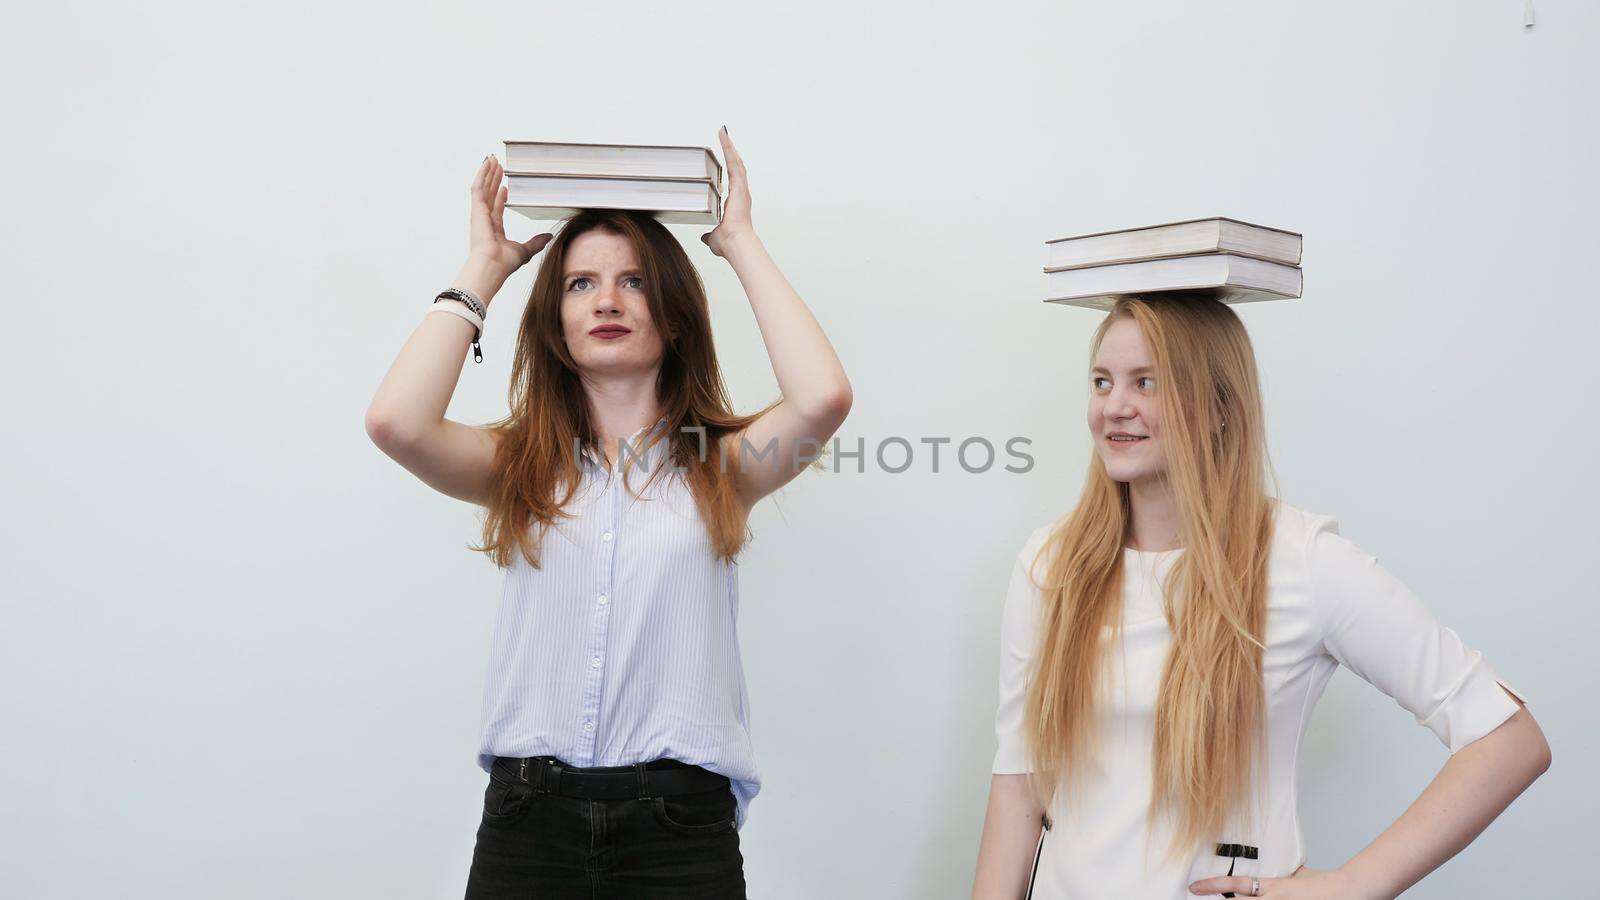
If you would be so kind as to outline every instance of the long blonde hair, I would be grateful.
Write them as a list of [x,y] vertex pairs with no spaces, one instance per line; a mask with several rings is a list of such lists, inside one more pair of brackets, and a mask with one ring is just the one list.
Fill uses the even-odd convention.
[[[1267,569],[1277,484],[1266,452],[1262,404],[1252,345],[1235,311],[1218,300],[1153,294],[1119,298],[1091,339],[1091,361],[1111,324],[1124,319],[1135,321],[1154,360],[1169,483],[1179,515],[1178,539],[1186,551],[1173,563],[1165,600],[1173,636],[1157,699],[1149,825],[1162,813],[1175,813],[1170,853],[1212,838],[1249,801],[1252,767],[1265,749],[1265,702],[1262,669],[1267,602]],[[1047,560],[1034,670],[1026,702],[1025,724],[1035,788],[1047,808],[1058,787],[1068,787],[1087,771],[1096,726],[1096,694],[1107,673],[1107,650],[1120,644],[1123,551],[1133,532],[1128,485],[1110,478],[1097,452],[1092,456],[1082,498],[1042,547],[1038,560]],[[1273,478],[1273,494],[1266,493],[1265,475]]]
[[611,210],[585,210],[569,218],[545,250],[518,331],[509,392],[509,415],[486,426],[497,440],[483,530],[483,545],[470,548],[489,554],[497,566],[505,568],[518,550],[536,568],[544,533],[564,512],[579,483],[576,447],[598,448],[598,440],[576,364],[563,340],[560,306],[566,253],[577,236],[596,229],[628,238],[639,258],[652,319],[666,344],[656,389],[668,429],[633,451],[641,454],[658,440],[668,441],[670,459],[681,468],[718,557],[731,562],[749,537],[746,512],[722,448],[772,406],[747,416],[734,413],[715,353],[706,294],[696,269],[678,241],[662,224],[646,214]]

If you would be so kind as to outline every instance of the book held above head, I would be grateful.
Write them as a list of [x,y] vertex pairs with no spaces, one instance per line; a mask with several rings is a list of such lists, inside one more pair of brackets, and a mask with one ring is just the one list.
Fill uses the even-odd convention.
[[707,180],[719,185],[722,178],[721,164],[709,148],[693,146],[639,145],[571,143],[533,141],[506,141],[506,170],[510,173],[622,176],[672,179]]
[[563,218],[581,209],[618,209],[651,212],[660,222],[716,225],[720,220],[722,167],[712,152],[706,147],[506,141],[507,207],[533,219],[542,221]]
[[1304,283],[1300,266],[1302,237],[1297,233],[1254,225],[1229,218],[1213,218],[1057,239],[1047,242],[1047,301],[1106,310],[1122,295],[1161,292],[1183,292],[1231,303],[1300,297]]

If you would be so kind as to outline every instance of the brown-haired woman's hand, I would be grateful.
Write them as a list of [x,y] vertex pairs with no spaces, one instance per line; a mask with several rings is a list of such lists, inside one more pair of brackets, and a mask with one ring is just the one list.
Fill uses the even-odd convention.
[[508,190],[502,183],[503,170],[496,156],[492,154],[485,158],[470,187],[471,205],[469,255],[484,259],[508,276],[532,259],[552,238],[551,233],[541,233],[524,242],[513,241],[506,237],[503,226],[504,213]]
[[720,222],[712,231],[702,235],[701,239],[717,256],[726,258],[733,243],[755,235],[751,219],[751,201],[745,166],[724,126],[719,131],[718,135],[723,151],[728,178],[725,199]]

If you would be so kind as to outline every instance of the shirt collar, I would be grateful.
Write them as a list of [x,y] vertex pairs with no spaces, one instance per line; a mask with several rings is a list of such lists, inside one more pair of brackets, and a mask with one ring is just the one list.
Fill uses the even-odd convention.
[[[649,436],[654,434],[659,430],[664,430],[668,423],[667,417],[663,416],[653,424],[642,427],[625,439],[626,447],[619,448],[618,462],[631,466],[638,466],[647,471],[652,470],[669,450],[669,440],[665,435],[641,455],[639,451]],[[605,471],[604,454],[599,452],[599,448],[585,445],[581,451],[581,460],[594,468]]]

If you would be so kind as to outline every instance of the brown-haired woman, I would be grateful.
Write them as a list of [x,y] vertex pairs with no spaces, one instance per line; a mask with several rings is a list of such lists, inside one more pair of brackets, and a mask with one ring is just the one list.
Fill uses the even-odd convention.
[[[1437,621],[1376,559],[1339,534],[1335,519],[1286,505],[1269,492],[1261,397],[1251,343],[1235,312],[1215,299],[1153,295],[1119,299],[1092,338],[1088,426],[1095,448],[1082,498],[1067,516],[1034,532],[1017,557],[1002,619],[999,738],[974,887],[974,898],[1116,897],[1120,900],[1173,900],[1186,896],[1262,896],[1274,898],[1392,898],[1464,847],[1549,765],[1549,749],[1533,717],[1483,658]],[[1340,662],[1395,699],[1448,746],[1452,756],[1420,798],[1383,834],[1337,870],[1310,870],[1296,809],[1296,761],[1311,709]]]
[[733,413],[715,356],[705,291],[684,249],[660,223],[643,214],[591,210],[574,215],[559,232],[521,242],[506,239],[502,223],[506,196],[497,159],[487,158],[473,181],[470,254],[453,286],[486,303],[515,270],[546,249],[517,332],[508,417],[481,428],[443,418],[477,325],[468,302],[455,314],[426,316],[388,372],[367,415],[367,431],[386,453],[434,489],[486,507],[483,550],[507,570],[486,678],[478,762],[490,774],[467,889],[468,897],[744,897],[745,887],[737,830],[759,785],[749,736],[745,686],[737,642],[737,555],[747,538],[747,516],[755,503],[796,476],[842,423],[851,405],[850,385],[823,331],[769,256],[752,227],[745,167],[724,130],[719,133],[730,181],[722,221],[701,240],[732,266],[748,296],[783,396],[754,416]]

